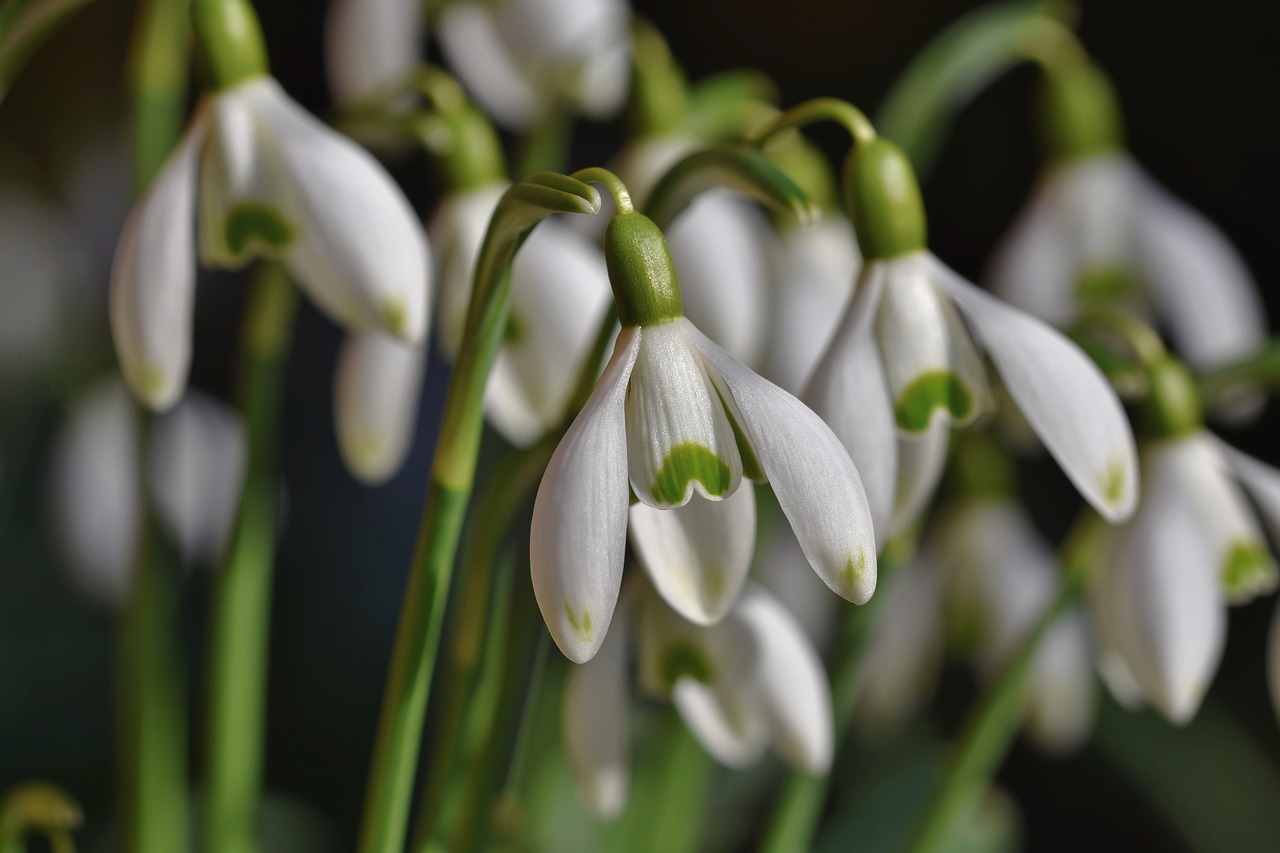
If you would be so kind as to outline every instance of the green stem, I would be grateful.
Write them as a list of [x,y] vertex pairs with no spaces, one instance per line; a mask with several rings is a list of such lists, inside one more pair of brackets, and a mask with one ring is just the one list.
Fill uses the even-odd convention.
[[862,111],[849,102],[834,98],[816,98],[802,103],[788,110],[750,136],[751,144],[763,147],[777,134],[819,122],[828,121],[836,123],[848,130],[855,144],[860,145],[873,142],[878,136],[871,122]]
[[1020,726],[1024,711],[1024,686],[1040,644],[1054,626],[1058,618],[1077,602],[1085,587],[1083,573],[1069,567],[1062,580],[1057,594],[1021,645],[1016,655],[999,678],[990,688],[968,721],[952,755],[946,774],[933,794],[909,848],[912,853],[928,853],[942,849],[961,811],[988,782],[1002,761]]
[[520,178],[542,171],[560,171],[566,166],[570,127],[570,117],[562,104],[552,104],[546,107],[521,142],[516,163],[515,175]]
[[241,346],[240,410],[247,430],[248,453],[244,484],[232,538],[214,585],[210,629],[210,667],[207,720],[204,849],[210,853],[250,853],[258,848],[255,825],[261,792],[271,592],[276,541],[279,427],[286,359],[296,310],[297,295],[280,266],[262,266],[247,310]]
[[168,156],[181,132],[187,95],[190,8],[190,0],[144,0],[135,27],[130,59],[131,92],[133,100],[135,148],[136,190],[142,193]]

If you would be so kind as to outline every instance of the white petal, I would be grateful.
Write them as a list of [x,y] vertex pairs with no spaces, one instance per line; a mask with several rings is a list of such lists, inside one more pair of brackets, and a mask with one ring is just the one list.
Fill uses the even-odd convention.
[[629,700],[626,680],[632,618],[630,596],[625,591],[620,598],[611,630],[594,658],[570,669],[566,680],[562,721],[566,750],[579,789],[594,812],[605,820],[617,817],[625,805],[629,782]]
[[1042,177],[1025,206],[995,251],[990,269],[986,277],[992,290],[999,298],[1055,326],[1064,326],[1073,321],[1077,313],[1076,287],[1079,262],[1074,253],[1063,208],[1065,201],[1063,170],[1056,170]]
[[766,720],[752,704],[752,698],[732,683],[705,684],[689,677],[678,679],[673,689],[672,701],[686,726],[698,742],[716,761],[730,768],[743,769],[757,762],[769,743],[769,732]]
[[700,195],[665,231],[681,290],[685,315],[714,341],[742,363],[755,367],[760,361],[767,341],[769,304],[770,249],[777,240],[763,214],[750,200],[726,190],[711,190]]
[[1071,282],[1076,295],[1080,295],[1080,276],[1091,271],[1127,271],[1133,267],[1138,208],[1135,166],[1131,158],[1124,154],[1109,154],[1076,161],[1061,167],[1060,179],[1067,237],[1073,247],[1077,264],[1075,280]]
[[110,318],[113,338],[123,374],[134,394],[149,407],[160,411],[174,405],[185,387],[191,358],[191,332],[196,270],[194,235],[194,214],[197,162],[205,126],[204,110],[199,110],[184,136],[128,219],[116,251],[111,276]]
[[568,84],[568,98],[589,118],[599,121],[607,120],[618,114],[625,105],[631,81],[632,58],[630,41],[627,32],[627,27],[624,22],[615,32],[612,41],[602,36],[594,46],[596,50],[581,63]]
[[487,4],[473,1],[450,3],[440,10],[438,25],[439,41],[444,58],[467,88],[470,95],[500,124],[510,130],[523,130],[533,123],[540,110],[539,96],[501,38]]
[[140,426],[134,405],[120,382],[108,379],[93,386],[73,404],[56,438],[53,454],[51,496],[58,543],[74,586],[89,598],[109,606],[122,607],[127,600],[137,555],[137,544],[142,518],[142,489],[140,481]]
[[344,462],[353,475],[366,484],[375,485],[390,479],[399,470],[412,446],[427,355],[425,345],[411,345],[379,332],[366,332],[348,335],[339,355],[334,386],[334,419],[338,442]]
[[336,102],[350,103],[376,94],[379,90],[404,81],[418,64],[423,4],[414,0],[336,0],[330,5],[326,27],[326,58],[330,85]]
[[1280,606],[1278,606],[1276,612],[1272,619],[1267,648],[1267,666],[1268,682],[1273,705],[1278,717],[1280,717]]
[[770,722],[774,747],[791,766],[813,775],[825,774],[830,768],[834,746],[831,693],[823,664],[797,621],[781,604],[759,586],[751,585],[746,590],[733,618],[740,619],[755,634],[761,659],[757,667],[757,688],[762,706]]
[[756,579],[767,589],[794,615],[814,646],[824,652],[830,650],[836,637],[841,616],[846,615],[844,601],[832,596],[828,588],[811,569],[788,523],[781,519],[776,519],[765,535],[760,551]]
[[885,289],[873,324],[898,429],[908,433],[921,433],[932,423],[940,421],[966,425],[992,409],[993,403],[983,363],[954,306],[936,286],[933,257],[923,250],[885,262]]
[[1212,436],[1208,435],[1214,441],[1219,452],[1223,454],[1234,472],[1257,506],[1274,539],[1280,540],[1280,470],[1238,451]]
[[645,327],[626,402],[628,456],[632,489],[639,500],[657,507],[681,506],[689,500],[695,489],[704,497],[720,500],[737,490],[743,468],[732,426],[702,358],[684,332],[692,326],[683,317],[673,321]]
[[487,416],[498,431],[516,446],[528,447],[562,422],[569,399],[612,298],[603,252],[563,222],[552,220],[541,223],[524,243],[513,262],[509,332],[499,352],[486,387],[485,408]]
[[[450,360],[456,358],[464,333],[472,288],[475,265],[492,215],[508,184],[502,181],[478,189],[450,194],[444,199],[432,217],[427,229],[431,244],[435,249],[435,280],[438,296],[437,334],[440,348]],[[531,240],[550,223],[545,222],[531,234]]]
[[632,328],[620,333],[614,354],[592,395],[559,444],[544,475],[536,497],[531,525],[530,561],[534,592],[545,621],[560,650],[576,664],[592,659],[607,633],[619,592],[624,559],[628,501],[624,396],[640,344],[640,329]]
[[220,561],[230,540],[241,497],[248,449],[244,426],[239,416],[227,406],[197,391],[189,391],[177,407],[157,421],[151,432],[148,451],[148,479],[157,514],[178,546],[185,563],[199,562],[213,567]]
[[725,402],[740,427],[812,567],[835,592],[856,603],[865,603],[874,592],[876,575],[876,546],[869,507],[859,474],[837,437],[815,413],[798,400],[737,362],[685,320],[679,320],[688,336],[718,374],[717,383],[723,383]]
[[863,268],[855,295],[827,350],[814,369],[804,399],[830,427],[850,455],[864,483],[878,541],[887,542],[890,534],[898,480],[898,450],[897,429],[872,328],[885,278],[883,264],[873,263]]
[[943,474],[947,460],[951,427],[945,422],[936,422],[920,436],[898,437],[897,454],[899,465],[891,535],[896,536],[906,531],[917,521],[932,499]]
[[707,501],[695,495],[686,505],[675,509],[657,509],[638,502],[630,507],[630,528],[633,546],[657,591],[672,608],[686,619],[696,624],[709,625],[721,620],[737,600],[749,572],[754,551],[756,518],[754,488],[746,484],[722,501]]
[[354,330],[382,329],[409,342],[420,342],[425,335],[429,302],[429,251],[417,218],[398,186],[367,151],[319,122],[293,101],[269,78],[261,79],[250,93],[256,113],[279,147],[279,165],[296,205],[299,233],[283,258],[309,296],[338,321]]
[[1062,616],[1045,637],[1033,663],[1029,681],[1030,692],[1026,723],[1028,734],[1039,749],[1055,754],[1065,754],[1076,750],[1084,744],[1093,728],[1096,712],[1096,687],[1091,659],[1088,630],[1083,614],[1076,610]]
[[974,327],[982,344],[993,360],[1009,392],[1042,441],[1083,496],[1106,518],[1114,522],[1132,514],[1137,498],[1137,466],[1133,435],[1118,398],[1096,366],[1074,344],[1039,320],[1006,305],[967,282],[935,260],[939,280]]
[[856,281],[862,263],[851,222],[842,216],[830,216],[812,225],[787,228],[781,235],[781,267],[775,291],[771,334],[764,375],[789,392],[799,395],[803,392],[811,374],[829,345],[853,293],[850,283]]

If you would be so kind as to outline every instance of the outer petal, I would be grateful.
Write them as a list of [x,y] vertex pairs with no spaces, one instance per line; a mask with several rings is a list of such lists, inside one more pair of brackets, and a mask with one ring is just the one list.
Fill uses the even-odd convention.
[[185,135],[127,221],[116,252],[111,275],[110,317],[112,333],[123,374],[134,394],[149,407],[160,411],[174,405],[185,387],[191,357],[191,331],[196,269],[194,238],[194,216],[196,169],[206,121],[201,107]]
[[490,421],[512,444],[529,446],[563,421],[568,400],[612,298],[603,252],[564,223],[554,220],[542,223],[524,244],[513,262],[509,332],[495,362],[486,390],[485,408]]
[[909,529],[926,509],[934,495],[945,468],[950,438],[950,425],[944,422],[936,422],[923,435],[897,439],[899,466],[897,477],[896,498],[891,533],[895,536]]
[[886,285],[874,326],[898,429],[911,435],[920,433],[939,420],[965,425],[991,409],[993,405],[984,365],[953,304],[935,287],[932,256],[922,250],[885,263]]
[[543,618],[562,652],[577,664],[592,659],[604,641],[619,593],[624,559],[628,501],[624,396],[641,341],[640,329],[630,328],[620,333],[614,354],[592,395],[559,444],[547,468],[536,497],[531,525],[530,558],[533,587]]
[[629,729],[629,700],[626,681],[634,596],[624,592],[619,600],[612,631],[606,638],[594,658],[571,669],[566,681],[563,703],[563,730],[567,754],[579,789],[594,812],[605,820],[617,817],[624,809],[629,783],[628,733]]
[[1280,471],[1275,468],[1236,450],[1210,434],[1206,434],[1207,438],[1211,439],[1254,501],[1274,538],[1280,541]]
[[705,497],[717,500],[735,492],[741,479],[743,466],[731,423],[702,358],[683,330],[693,328],[684,318],[645,327],[627,399],[627,438],[631,485],[638,499],[658,508],[684,505],[696,489]]
[[158,515],[178,545],[185,561],[215,565],[221,558],[230,539],[241,497],[248,449],[243,423],[236,413],[221,403],[199,392],[189,391],[176,408],[157,421],[151,434],[148,451],[148,479]]
[[831,692],[822,662],[795,618],[775,599],[759,586],[752,585],[747,588],[733,618],[740,619],[756,637],[760,658],[756,671],[759,700],[769,720],[775,749],[791,766],[813,775],[825,774],[830,768],[834,745]]
[[438,29],[441,49],[448,65],[464,83],[472,97],[499,123],[509,130],[523,130],[533,123],[540,110],[540,97],[497,30],[492,13],[485,3],[470,0],[446,5],[440,10]]
[[856,603],[865,603],[875,590],[876,548],[869,505],[857,470],[832,430],[803,403],[734,360],[686,321],[680,320],[688,336],[718,375],[717,384],[724,388],[724,399],[773,490],[811,565],[834,592]]
[[873,263],[863,268],[855,296],[827,350],[814,369],[804,399],[830,427],[848,452],[864,483],[878,541],[887,541],[890,534],[898,479],[898,442],[892,407],[887,391],[879,353],[873,338],[872,325],[884,284],[884,265]]
[[294,197],[300,232],[284,259],[311,297],[340,322],[356,330],[380,328],[409,342],[420,342],[425,335],[429,302],[429,251],[416,216],[397,185],[367,151],[323,125],[294,102],[269,78],[252,92],[256,113],[278,143],[281,167]]
[[776,238],[760,210],[750,201],[725,189],[702,193],[665,231],[682,294],[686,316],[735,358],[753,367],[759,364],[767,342],[769,303],[770,249]]
[[1077,312],[1076,281],[1078,274],[1078,259],[1075,255],[1064,210],[1065,194],[1062,184],[1066,177],[1060,169],[1043,176],[1009,231],[996,249],[986,278],[992,291],[1001,299],[1055,326],[1063,326],[1073,321]]
[[411,345],[379,332],[365,332],[348,336],[339,355],[334,388],[334,417],[339,447],[348,470],[365,484],[375,485],[390,479],[399,470],[412,446],[427,355],[425,345]]
[[707,625],[720,621],[737,600],[750,569],[754,551],[756,523],[754,487],[744,485],[723,501],[708,501],[696,496],[679,509],[657,509],[638,502],[630,507],[630,527],[633,545],[657,591],[676,612],[694,624]]
[[[439,299],[438,304],[437,335],[440,348],[450,360],[455,358],[461,346],[472,288],[475,265],[492,215],[508,184],[501,182],[470,191],[455,193],[445,198],[433,216],[427,228],[431,244],[436,250],[435,280]],[[530,240],[536,239],[552,222],[548,221],[533,231]]]
[[1006,305],[968,283],[936,260],[937,277],[969,320],[995,364],[1009,392],[1033,428],[1083,496],[1106,518],[1114,522],[1132,514],[1137,498],[1136,452],[1132,432],[1118,399],[1097,367],[1063,336],[1040,321]]
[[330,85],[337,101],[350,103],[375,94],[380,89],[395,84],[408,77],[419,61],[419,41],[422,29],[421,14],[423,5],[415,0],[336,0],[331,5],[327,16],[326,54]]
[[706,751],[718,762],[728,767],[738,769],[746,768],[758,761],[768,744],[770,736],[768,722],[753,704],[754,697],[739,684],[731,682],[703,683],[687,676],[678,680],[673,689],[672,701],[686,726]]
[[1118,154],[1092,157],[1059,167],[1068,238],[1075,252],[1077,264],[1075,280],[1071,282],[1078,301],[1091,295],[1081,288],[1086,285],[1080,276],[1093,272],[1128,271],[1133,265],[1137,215],[1135,169],[1132,160],[1127,155]]

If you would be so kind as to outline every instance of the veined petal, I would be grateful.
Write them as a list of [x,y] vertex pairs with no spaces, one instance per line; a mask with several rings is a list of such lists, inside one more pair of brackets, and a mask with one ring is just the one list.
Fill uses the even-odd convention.
[[422,4],[413,0],[336,0],[330,5],[326,28],[326,55],[329,80],[336,102],[350,103],[376,94],[379,90],[403,81],[418,64]]
[[956,310],[935,285],[932,256],[922,250],[884,263],[886,280],[874,326],[898,430],[908,433],[922,433],[938,419],[966,425],[993,408],[983,362]]
[[531,525],[530,562],[534,591],[545,622],[562,653],[578,664],[594,657],[607,633],[619,592],[623,567],[628,505],[625,400],[627,386],[640,346],[640,329],[630,327],[619,335],[614,353],[594,392],[559,444],[545,472],[536,497]]
[[695,495],[685,506],[675,509],[657,509],[638,502],[630,507],[630,529],[633,545],[656,590],[677,613],[694,624],[709,625],[721,620],[737,600],[749,572],[754,551],[756,518],[754,488],[746,483],[725,500],[713,503]]
[[512,267],[511,304],[507,334],[487,383],[484,411],[497,430],[516,446],[528,447],[561,422],[583,362],[590,351],[612,297],[603,252],[563,222],[550,219],[534,230],[517,254]]
[[865,603],[875,590],[877,550],[869,507],[859,474],[837,437],[820,417],[797,399],[740,364],[684,320],[677,320],[711,367],[729,411],[772,489],[811,565],[833,591],[856,603]]
[[807,226],[787,228],[781,235],[781,268],[775,290],[772,327],[764,375],[790,393],[801,395],[811,375],[828,347],[854,292],[849,283],[857,280],[862,261],[851,223],[842,216],[833,216]]
[[762,212],[750,200],[724,189],[703,192],[665,231],[683,299],[685,315],[700,329],[735,358],[750,366],[759,364],[767,339],[770,263],[769,249],[775,238]]
[[448,4],[440,10],[437,27],[441,50],[448,65],[465,85],[470,95],[500,124],[510,130],[523,130],[533,123],[540,110],[539,95],[509,50],[498,31],[488,4],[472,0]]
[[640,348],[626,401],[628,456],[632,489],[640,500],[654,507],[684,506],[696,488],[705,498],[722,499],[737,490],[744,469],[732,426],[702,358],[684,330],[693,328],[686,319],[642,327]]
[[196,274],[194,204],[198,157],[206,125],[204,108],[200,107],[186,133],[126,222],[114,259],[111,276],[110,317],[112,334],[123,374],[135,396],[152,409],[163,410],[173,406],[185,388],[191,358],[191,332]]
[[425,335],[429,305],[429,250],[417,218],[401,191],[378,162],[364,149],[319,122],[288,97],[273,80],[264,77],[251,92],[255,113],[278,145],[280,170],[295,201],[299,233],[283,257],[310,297],[339,322],[354,330],[381,329],[408,342],[420,342]]
[[334,417],[339,447],[348,471],[367,485],[379,484],[391,478],[400,468],[412,445],[427,354],[425,345],[411,345],[380,332],[366,332],[349,335],[339,355],[334,390]]
[[[438,297],[437,340],[441,349],[450,360],[456,358],[464,335],[476,262],[492,215],[508,184],[501,181],[475,190],[450,194],[438,207],[427,228],[430,243],[435,249],[435,281]],[[532,232],[529,239],[535,238],[550,224],[549,220]]]
[[831,692],[823,664],[797,621],[781,604],[758,585],[749,585],[732,617],[741,620],[754,635],[761,659],[757,665],[757,690],[760,702],[770,723],[774,748],[793,767],[813,775],[825,774],[830,768],[834,746]]
[[828,348],[814,369],[803,399],[829,426],[851,457],[863,482],[878,541],[887,541],[890,534],[898,481],[897,432],[879,353],[874,340],[872,325],[884,286],[885,270],[882,263],[872,263],[862,269],[855,295]]
[[1081,351],[1058,332],[1038,320],[1004,304],[969,283],[935,260],[936,277],[969,319],[1019,409],[1083,496],[1106,518],[1113,522],[1129,517],[1137,501],[1137,465],[1133,434],[1118,399],[1097,367]]
[[1053,325],[1061,327],[1073,321],[1078,311],[1075,287],[1078,273],[1078,259],[1074,252],[1065,215],[1064,169],[1059,169],[1043,175],[1028,201],[995,251],[992,263],[986,277],[992,291],[1001,299]]
[[934,495],[946,465],[951,426],[945,422],[935,422],[920,436],[899,437],[897,441],[897,453],[899,468],[897,475],[896,498],[890,535],[895,536],[909,529],[927,508]]
[[566,682],[563,703],[563,735],[569,760],[579,789],[594,812],[605,820],[617,817],[624,809],[629,783],[629,703],[626,679],[634,597],[625,589],[620,596],[612,627],[594,658],[570,669]]
[[149,483],[157,514],[178,546],[185,563],[200,562],[213,567],[220,560],[230,539],[241,497],[248,450],[244,426],[239,416],[228,407],[195,390],[188,392],[177,406],[157,421],[151,433],[147,458]]

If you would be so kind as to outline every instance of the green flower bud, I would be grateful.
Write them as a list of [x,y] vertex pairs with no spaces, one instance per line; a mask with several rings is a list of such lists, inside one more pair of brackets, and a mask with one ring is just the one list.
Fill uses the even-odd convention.
[[674,267],[666,241],[659,227],[648,217],[634,211],[615,216],[608,226],[605,237],[605,252],[608,271],[616,302],[619,321],[623,326],[656,324],[682,315],[682,301]]
[[193,9],[195,28],[210,71],[217,87],[224,90],[252,78],[268,74],[267,56],[260,25],[256,13],[248,0],[196,0]]
[[883,138],[855,145],[845,162],[844,187],[847,202],[862,253],[867,261],[892,258],[923,249],[926,245],[926,221],[920,189],[913,169],[906,154],[894,144]]
[[1195,380],[1183,364],[1173,356],[1167,356],[1148,367],[1149,395],[1143,411],[1145,425],[1150,436],[1156,439],[1176,439],[1200,430],[1203,426],[1203,412]]
[[469,103],[456,110],[441,114],[440,119],[448,128],[450,137],[447,150],[439,151],[440,163],[452,189],[464,191],[483,187],[505,179],[507,175],[504,154],[497,134],[489,120],[477,109]]
[[1081,159],[1113,151],[1123,146],[1123,125],[1119,105],[1109,79],[1098,66],[1087,60],[1047,72],[1041,96],[1041,107],[1045,138],[1050,157],[1061,161]]

